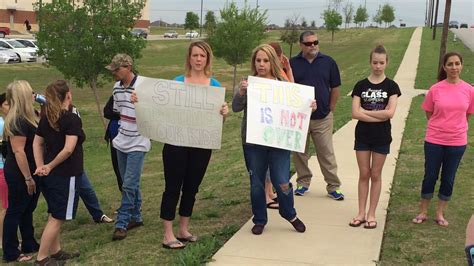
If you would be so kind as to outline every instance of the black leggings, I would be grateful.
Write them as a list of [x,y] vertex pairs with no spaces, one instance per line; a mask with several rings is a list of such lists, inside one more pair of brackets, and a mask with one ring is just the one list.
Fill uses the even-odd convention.
[[204,176],[213,150],[197,148],[183,147],[165,144],[162,153],[164,167],[165,185],[165,190],[162,197],[161,210],[160,218],[170,221],[174,220],[176,209],[180,194],[182,191],[179,209],[179,215],[185,217],[191,217],[196,195]]
[[113,169],[115,173],[119,190],[122,192],[122,188],[123,182],[122,177],[121,177],[118,165],[117,154],[117,150],[114,148],[112,143],[110,142],[111,159],[112,161]]

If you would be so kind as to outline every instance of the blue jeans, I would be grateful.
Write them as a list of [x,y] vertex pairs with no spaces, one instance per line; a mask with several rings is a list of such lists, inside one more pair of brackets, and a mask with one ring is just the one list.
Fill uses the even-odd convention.
[[[31,253],[39,250],[39,245],[35,238],[33,222],[33,213],[37,205],[38,198],[40,193],[40,188],[39,184],[40,180],[37,176],[33,176],[37,186],[37,190],[35,194],[31,195],[28,194],[26,184],[23,176],[15,172],[11,173],[9,169],[5,168],[5,177],[8,188],[8,206],[4,220],[3,229],[3,259],[6,261],[14,261],[19,257],[21,253]],[[18,230],[19,228],[22,240],[21,251],[19,249]]]
[[435,187],[440,171],[441,169],[441,183],[438,195],[439,200],[449,201],[451,197],[454,183],[455,175],[463,155],[466,149],[466,145],[460,146],[447,146],[430,143],[425,141],[424,147],[425,157],[425,175],[422,184],[421,199],[432,199]]
[[138,152],[140,151],[125,153],[117,150],[117,157],[120,174],[123,178],[122,195],[121,205],[118,211],[117,220],[114,228],[126,229],[128,224],[131,220],[138,222],[143,222],[140,210],[142,201],[140,189],[140,178],[144,162],[145,152]]
[[94,190],[87,176],[86,172],[83,172],[83,173],[79,180],[80,180],[79,187],[79,195],[87,209],[94,221],[99,222],[103,214],[104,214],[100,207],[98,199]]
[[[296,217],[296,211],[294,207],[293,190],[292,185],[289,180],[290,164],[290,151],[281,149],[268,147],[257,145],[252,145],[244,144],[243,148],[246,165],[250,176],[251,192],[251,200],[254,224],[266,225],[268,219],[267,214],[265,191],[265,181],[267,169],[270,169],[270,177],[277,194],[279,206],[279,212],[282,217],[289,221]],[[283,190],[280,185],[288,185],[288,189]]]

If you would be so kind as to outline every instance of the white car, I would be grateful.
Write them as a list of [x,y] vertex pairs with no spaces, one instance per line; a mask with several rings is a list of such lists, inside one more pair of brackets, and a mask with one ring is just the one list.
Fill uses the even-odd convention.
[[37,52],[35,48],[27,47],[15,40],[9,39],[1,39],[0,42],[0,47],[4,48],[9,49],[17,54],[20,58],[20,62],[24,61],[29,62],[36,62],[37,60]]
[[14,52],[9,49],[4,48],[0,47],[0,64],[3,64],[17,62],[17,63],[20,62],[20,59],[18,55]]
[[19,42],[27,47],[35,48],[38,49],[37,42],[35,39],[13,39]]
[[195,38],[199,37],[199,33],[195,31],[189,31],[191,32],[187,32],[185,35],[186,38]]

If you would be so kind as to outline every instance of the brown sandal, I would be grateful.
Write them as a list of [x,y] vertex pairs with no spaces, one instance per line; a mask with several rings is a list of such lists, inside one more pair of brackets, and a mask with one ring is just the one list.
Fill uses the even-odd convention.
[[365,229],[375,229],[377,226],[377,222],[375,221],[366,221],[366,224],[364,226]]
[[366,221],[365,219],[359,219],[353,218],[351,222],[350,221],[349,226],[354,227],[359,227],[363,224],[367,222]]

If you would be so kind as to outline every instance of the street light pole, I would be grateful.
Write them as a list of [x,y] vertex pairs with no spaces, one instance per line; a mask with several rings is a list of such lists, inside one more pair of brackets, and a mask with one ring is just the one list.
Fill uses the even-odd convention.
[[200,32],[199,36],[203,37],[202,36],[202,19],[203,5],[203,0],[201,0],[201,9],[200,24]]

